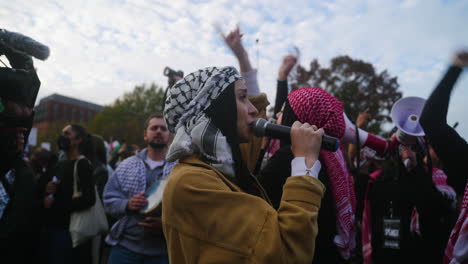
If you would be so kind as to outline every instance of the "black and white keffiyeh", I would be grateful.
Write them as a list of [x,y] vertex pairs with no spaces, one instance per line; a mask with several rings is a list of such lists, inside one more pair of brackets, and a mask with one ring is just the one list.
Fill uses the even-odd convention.
[[204,160],[228,176],[234,177],[234,162],[231,149],[226,138],[205,113],[212,103],[229,85],[243,78],[234,67],[208,67],[189,74],[170,88],[165,104],[164,116],[170,131],[176,135],[168,151],[166,158],[169,161],[174,161],[186,157],[195,153],[199,153]]

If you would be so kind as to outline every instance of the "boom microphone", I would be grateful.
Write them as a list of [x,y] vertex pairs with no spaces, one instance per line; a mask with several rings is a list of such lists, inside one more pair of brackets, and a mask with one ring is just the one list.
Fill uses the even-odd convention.
[[[255,135],[258,137],[265,137],[263,136],[270,137],[280,139],[290,139],[290,134],[291,128],[287,126],[273,124],[265,120],[266,119],[258,118],[254,123],[252,127]],[[337,151],[339,147],[339,141],[337,138],[325,135],[322,138],[321,149],[333,152]]]
[[0,40],[6,45],[16,50],[41,60],[46,60],[51,52],[48,47],[36,41],[31,38],[15,32],[10,32],[4,29],[0,29]]

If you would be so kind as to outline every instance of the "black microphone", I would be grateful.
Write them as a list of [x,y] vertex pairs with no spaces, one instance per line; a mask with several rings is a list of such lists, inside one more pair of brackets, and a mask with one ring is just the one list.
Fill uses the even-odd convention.
[[[290,139],[290,134],[291,128],[287,126],[279,125],[274,124],[267,121],[265,119],[259,118],[254,123],[252,127],[255,135],[258,137],[265,137],[263,136],[270,137],[280,139]],[[335,137],[324,135],[322,139],[321,149],[333,152],[337,151],[339,147],[339,140]]]

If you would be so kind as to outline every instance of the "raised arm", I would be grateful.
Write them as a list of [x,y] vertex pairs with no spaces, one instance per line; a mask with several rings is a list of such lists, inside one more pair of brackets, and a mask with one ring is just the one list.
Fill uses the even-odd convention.
[[468,66],[468,51],[457,53],[445,75],[433,91],[426,103],[421,116],[420,122],[430,143],[444,165],[444,169],[448,176],[447,182],[456,190],[458,195],[463,195],[464,187],[466,182],[467,176],[459,171],[465,171],[459,169],[468,169],[468,145],[464,139],[447,123],[447,115],[451,92],[463,68]]
[[290,72],[296,63],[297,62],[297,58],[291,55],[290,55],[283,57],[283,61],[282,64],[279,69],[278,73],[277,86],[275,102],[274,111],[274,115],[275,117],[277,113],[281,111],[282,106],[286,100],[287,99],[288,91],[288,87],[287,78]]
[[239,25],[227,35],[222,34],[222,37],[229,48],[237,59],[239,63],[241,74],[245,81],[247,88],[247,92],[248,96],[256,96],[260,95],[260,90],[258,85],[257,76],[257,72],[251,65],[248,54],[244,47],[242,43],[242,37],[243,35],[240,31]]

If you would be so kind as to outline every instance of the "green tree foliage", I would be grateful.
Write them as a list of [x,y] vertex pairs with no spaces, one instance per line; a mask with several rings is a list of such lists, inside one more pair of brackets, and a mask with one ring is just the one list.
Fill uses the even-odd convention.
[[339,56],[332,59],[329,67],[322,67],[315,58],[310,64],[310,69],[308,70],[301,66],[298,67],[297,82],[292,88],[305,87],[313,86],[322,88],[342,101],[346,113],[350,120],[355,121],[359,112],[369,108],[372,119],[369,123],[367,130],[379,134],[383,133],[381,126],[386,122],[391,122],[390,114],[391,108],[396,101],[401,98],[402,94],[398,91],[399,85],[396,77],[393,77],[385,70],[379,73],[372,64],[364,61],[351,58],[348,56]]
[[124,141],[130,144],[137,144],[144,147],[143,135],[144,127],[144,123],[147,117],[153,113],[162,111],[164,93],[164,89],[153,83],[148,87],[144,84],[135,87],[133,91],[126,93],[112,104],[106,107],[98,114],[94,117],[89,126],[90,131],[101,136],[107,140],[111,137],[117,138],[120,142]]

